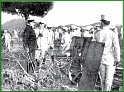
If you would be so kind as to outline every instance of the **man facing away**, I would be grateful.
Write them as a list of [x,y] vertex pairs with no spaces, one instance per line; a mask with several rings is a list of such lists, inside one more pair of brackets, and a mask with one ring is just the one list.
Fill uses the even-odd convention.
[[10,51],[10,44],[12,39],[10,34],[9,34],[7,30],[4,30],[4,35],[3,33],[2,39],[5,38],[5,44],[9,51]]
[[101,15],[101,21],[100,19],[102,28],[101,30],[96,32],[94,35],[95,42],[96,41],[105,43],[105,45],[104,49],[101,63],[100,68],[100,74],[101,80],[102,90],[109,91],[111,90],[111,88],[113,80],[113,76],[115,72],[115,68],[120,60],[120,48],[119,44],[118,35],[111,30],[109,28],[110,21],[108,20],[106,15]]

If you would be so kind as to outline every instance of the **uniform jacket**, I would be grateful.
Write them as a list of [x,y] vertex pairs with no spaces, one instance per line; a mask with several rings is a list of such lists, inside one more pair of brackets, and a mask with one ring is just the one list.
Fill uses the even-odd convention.
[[114,61],[120,61],[120,49],[118,35],[111,30],[109,29],[109,25],[108,27],[104,27],[101,31],[97,31],[94,35],[94,40],[96,41],[105,43],[105,45],[104,49],[101,63],[111,66],[112,65],[114,65]]
[[25,45],[30,45],[31,42],[34,42],[34,46],[36,43],[36,37],[35,32],[31,26],[29,25],[27,25],[24,31],[23,36],[23,41]]

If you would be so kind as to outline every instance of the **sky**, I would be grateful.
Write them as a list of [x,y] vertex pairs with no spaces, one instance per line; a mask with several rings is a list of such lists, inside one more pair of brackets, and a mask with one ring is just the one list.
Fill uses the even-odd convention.
[[[41,21],[45,23],[49,26],[56,27],[54,26],[64,25],[73,24],[82,26],[90,24],[97,22],[99,22],[100,18],[101,18],[101,14],[105,14],[105,15],[109,16],[112,24],[123,24],[122,20],[123,20],[122,16],[123,14],[122,9],[123,11],[123,2],[121,1],[56,1],[55,0],[53,9],[49,11],[47,15],[43,18],[42,19],[39,17],[34,17],[30,16],[30,18],[32,18],[36,20],[37,21]],[[5,14],[2,13],[2,24],[9,20],[11,20],[13,18],[21,18],[21,16],[17,16]]]

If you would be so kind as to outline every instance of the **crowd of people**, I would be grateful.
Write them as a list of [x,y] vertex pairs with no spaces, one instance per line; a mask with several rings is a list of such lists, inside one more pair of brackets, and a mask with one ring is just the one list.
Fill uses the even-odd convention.
[[[26,27],[22,35],[23,43],[24,43],[23,45],[25,49],[29,54],[29,55],[33,61],[35,59],[39,65],[38,60],[42,59],[41,58],[40,59],[41,55],[43,60],[42,63],[45,63],[45,54],[48,50],[50,48],[54,49],[56,45],[55,44],[55,40],[59,40],[60,42],[60,44],[63,49],[63,51],[65,51],[69,50],[72,39],[73,36],[82,37],[92,37],[92,41],[96,41],[105,43],[105,45],[101,63],[100,70],[101,80],[102,86],[102,90],[111,90],[111,88],[115,67],[118,63],[120,60],[120,49],[117,30],[115,26],[111,26],[110,28],[110,20],[107,19],[105,15],[101,15],[101,24],[99,25],[82,27],[71,25],[69,27],[65,26],[51,27],[49,27],[45,24],[41,22],[37,23],[37,26],[34,20],[27,20]],[[4,37],[5,41],[5,44],[8,50],[10,50],[10,44],[12,40],[11,38],[12,38],[8,31],[6,30],[5,29],[2,38],[3,39]],[[15,30],[14,32],[16,37],[18,38],[17,32]],[[31,65],[32,64],[29,64],[29,68]]]

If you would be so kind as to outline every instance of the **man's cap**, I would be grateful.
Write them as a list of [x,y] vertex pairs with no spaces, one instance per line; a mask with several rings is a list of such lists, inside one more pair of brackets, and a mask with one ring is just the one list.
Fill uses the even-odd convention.
[[96,24],[95,27],[101,27],[101,25],[100,24]]
[[28,23],[33,22],[35,21],[32,19],[28,19],[27,21]]
[[78,28],[76,25],[71,25],[71,27],[74,31],[75,30]]
[[68,27],[63,26],[65,27],[61,28],[64,30],[62,31],[66,31],[64,32],[68,31]]
[[88,26],[86,27],[88,31],[89,30],[93,29],[93,26]]
[[4,32],[8,32],[5,28]]
[[39,22],[39,24],[45,24],[43,22]]
[[87,27],[86,26],[81,28],[84,30],[87,30]]
[[99,21],[107,20],[105,21],[110,21],[110,18],[106,15],[101,15],[101,20]]
[[94,26],[86,26],[82,28],[83,30],[88,31],[94,28],[92,27]]

